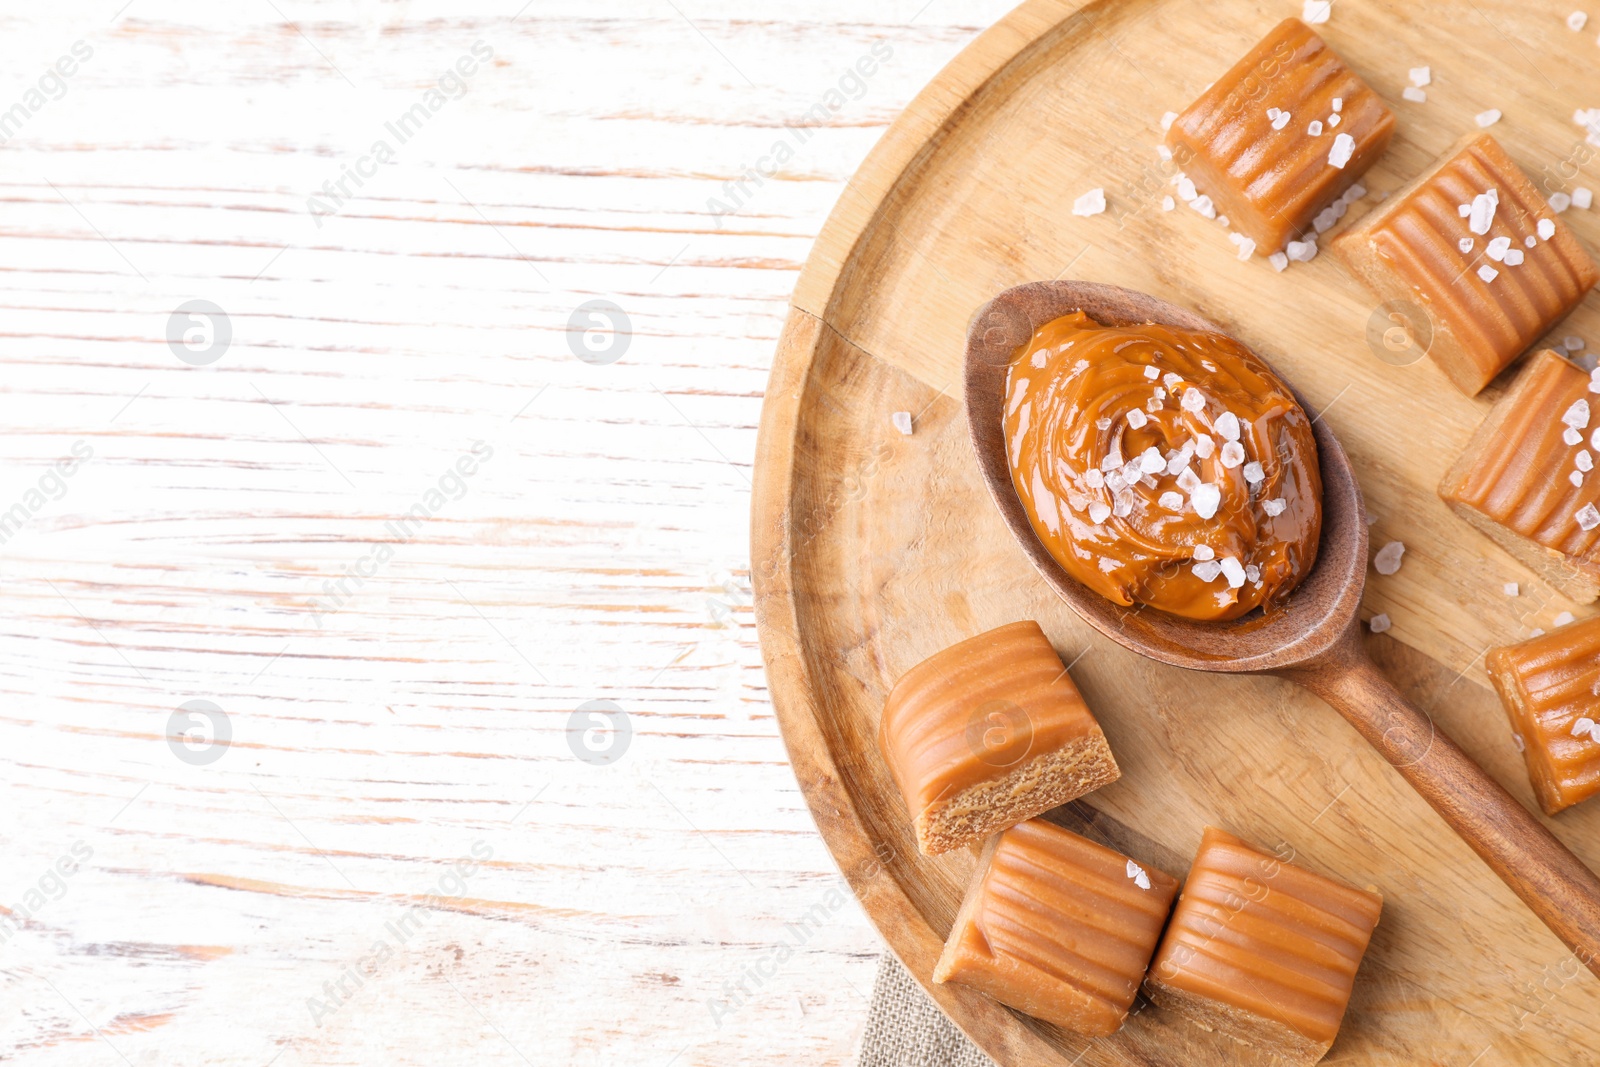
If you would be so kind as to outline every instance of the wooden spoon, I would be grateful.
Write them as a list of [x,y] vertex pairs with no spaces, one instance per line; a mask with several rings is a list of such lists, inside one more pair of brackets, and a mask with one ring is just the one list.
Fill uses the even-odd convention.
[[980,310],[969,330],[965,372],[965,398],[971,434],[984,479],[1007,524],[1039,571],[1080,617],[1112,640],[1146,657],[1185,668],[1216,672],[1274,674],[1297,682],[1337,709],[1592,971],[1600,976],[1600,880],[1533,816],[1389,683],[1367,656],[1361,637],[1358,611],[1367,565],[1367,532],[1361,493],[1347,456],[1324,420],[1314,422],[1323,486],[1323,520],[1319,553],[1311,572],[1282,607],[1268,614],[1257,611],[1232,622],[1194,622],[1155,609],[1125,608],[1076,582],[1053,558],[1035,534],[1013,486],[1001,420],[1007,371],[1013,353],[1040,325],[1079,309],[1108,327],[1154,322],[1180,328],[1224,332],[1199,316],[1146,294],[1078,280],[1024,284],[1001,294]]

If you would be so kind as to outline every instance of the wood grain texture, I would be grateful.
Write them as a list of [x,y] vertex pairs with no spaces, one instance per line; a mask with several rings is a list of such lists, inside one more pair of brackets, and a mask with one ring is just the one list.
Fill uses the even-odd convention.
[[[799,795],[770,711],[751,612],[746,531],[756,422],[771,354],[801,262],[844,181],[914,91],[1009,4],[992,0],[734,5],[730,0],[199,3],[181,0],[73,1],[0,13],[2,115],[81,39],[94,54],[1,145],[1,514],[83,441],[94,451],[2,546],[0,901],[22,927],[0,945],[0,1059],[35,1064],[850,1064],[881,944],[842,884]],[[495,56],[322,225],[307,212],[480,39]],[[611,366],[586,366],[569,350],[568,317],[593,298],[614,300],[633,321],[628,352]],[[613,700],[631,717],[631,748],[609,767],[579,762],[567,745],[569,717],[593,699]],[[209,367],[180,363],[164,340],[172,310],[198,297],[225,309],[232,346]],[[233,744],[215,764],[182,763],[164,739],[179,703],[209,699],[229,716]],[[480,439],[495,452],[404,544],[389,529]],[[793,128],[808,134],[793,156],[720,220],[708,207]],[[877,41],[895,50],[859,96],[819,116],[812,109]],[[359,989],[344,975],[386,937],[394,952]],[[378,544],[395,551],[359,588],[345,574]],[[493,851],[457,892],[452,866],[479,842]],[[418,932],[397,946],[386,928],[428,897]],[[93,852],[58,889],[52,866],[80,841]],[[353,995],[320,1021],[307,1006],[341,980]]]
[[[1409,651],[1377,637],[1368,641],[1400,691],[1526,806],[1532,795],[1479,661],[1486,645],[1518,635],[1567,606],[1444,508],[1431,490],[1499,388],[1467,401],[1426,360],[1399,367],[1378,359],[1363,337],[1374,308],[1357,281],[1328,256],[1276,275],[1260,261],[1240,263],[1218,224],[1158,207],[1168,179],[1154,154],[1161,112],[1179,108],[1288,11],[1275,4],[1035,0],[980,37],[919,96],[857,173],[803,270],[771,380],[756,462],[753,569],[772,689],[797,771],[824,835],[884,936],[924,982],[972,869],[972,856],[919,857],[872,740],[883,695],[905,669],[958,639],[1019,618],[1037,618],[1055,642],[1116,750],[1125,777],[1057,815],[1166,870],[1183,870],[1207,822],[1384,893],[1386,908],[1331,1063],[1538,1063],[1597,1055],[1600,986],[1344,722],[1284,681],[1205,676],[1147,664],[1085,626],[1038,578],[986,499],[957,398],[968,317],[990,296],[1022,282],[1069,273],[1155,293],[1222,325],[1281,369],[1345,443],[1368,499],[1374,544],[1403,539],[1410,548],[1398,575],[1370,577],[1363,612],[1388,611]],[[1366,183],[1376,191],[1396,187],[1489,105],[1507,112],[1496,132],[1531,173],[1572,153],[1589,35],[1568,36],[1561,12],[1491,4],[1475,23],[1430,7],[1341,3],[1325,32],[1331,44],[1397,108],[1406,68],[1430,61],[1435,74],[1426,111],[1401,107],[1395,146]],[[1122,1033],[1092,1045],[1004,1013],[962,990],[936,986],[931,995],[1003,1063],[1232,1063],[1198,1032],[1155,1011],[1139,1011]],[[1564,69],[1494,80],[1488,56],[1511,58],[1498,29],[1572,59]],[[1545,823],[1592,868],[1594,813],[1580,808]],[[1112,208],[1104,217],[1072,218],[1073,199],[1103,185]],[[914,412],[915,435],[901,437],[888,416]],[[1559,330],[1583,334],[1593,298]],[[1592,219],[1577,214],[1572,226],[1592,243]],[[1526,596],[1509,601],[1504,581],[1521,580]]]

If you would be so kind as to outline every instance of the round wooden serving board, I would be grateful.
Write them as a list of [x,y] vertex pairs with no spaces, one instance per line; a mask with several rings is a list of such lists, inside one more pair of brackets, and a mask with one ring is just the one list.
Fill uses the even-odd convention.
[[[1261,257],[1240,263],[1223,227],[1185,208],[1160,210],[1172,170],[1157,157],[1161,114],[1184,106],[1299,3],[1030,0],[974,42],[907,108],[848,186],[802,272],[772,371],[757,449],[752,567],[771,690],[796,773],[826,841],[887,943],[925,986],[975,861],[969,854],[922,858],[875,742],[882,700],[902,671],[949,644],[1010,620],[1038,619],[1105,728],[1124,772],[1121,781],[1055,813],[1062,822],[1181,877],[1208,822],[1270,847],[1290,847],[1298,862],[1382,891],[1386,905],[1330,1063],[1477,1065],[1600,1061],[1600,985],[1331,709],[1283,681],[1189,673],[1143,661],[1093,633],[1052,594],[1007,532],[982,486],[957,397],[968,317],[995,293],[1025,281],[1065,276],[1129,286],[1196,310],[1256,348],[1331,422],[1356,466],[1373,520],[1372,545],[1405,541],[1404,567],[1392,577],[1369,576],[1365,611],[1391,615],[1394,639],[1372,638],[1388,674],[1525,804],[1533,801],[1502,712],[1484,682],[1481,653],[1573,609],[1443,507],[1432,488],[1505,384],[1465,399],[1426,359],[1404,365],[1379,359],[1365,339],[1377,303],[1330,254],[1276,274]],[[1529,174],[1600,186],[1572,111],[1597,104],[1595,29],[1568,31],[1563,7],[1483,0],[1470,5],[1337,0],[1320,33],[1397,111],[1397,138],[1345,225],[1424,166],[1490,107],[1505,112],[1493,131]],[[1043,1026],[956,986],[927,987],[942,1009],[1000,1063],[1217,1065],[1250,1062],[1229,1044],[1141,1001],[1119,1035],[1093,1042]],[[1600,806],[1590,804],[1549,822],[1590,866],[1600,865]],[[1600,305],[1593,295],[1556,333],[1600,338]],[[1432,66],[1426,104],[1402,101],[1409,67]],[[1072,201],[1101,185],[1111,206],[1099,217],[1073,217]],[[1600,247],[1600,219],[1576,208],[1566,216],[1591,248]],[[915,414],[915,434],[903,437],[890,422],[897,410]]]

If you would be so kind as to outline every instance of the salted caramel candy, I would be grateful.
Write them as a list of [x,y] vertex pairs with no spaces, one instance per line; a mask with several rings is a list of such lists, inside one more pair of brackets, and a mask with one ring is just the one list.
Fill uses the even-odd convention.
[[1437,492],[1453,510],[1573,599],[1590,603],[1600,594],[1600,509],[1600,474],[1593,471],[1600,443],[1600,374],[1588,374],[1551,349],[1535,353],[1474,435],[1466,449],[1442,480]]
[[1174,877],[1048,822],[1034,818],[990,839],[933,975],[934,982],[953,982],[974,988],[1015,1009],[1081,1034],[1101,1037],[1117,1031],[1125,1020],[1171,907],[1178,883]]
[[1318,220],[1326,210],[1342,215],[1343,197],[1387,147],[1394,129],[1395,117],[1377,96],[1315,32],[1297,18],[1285,19],[1173,121],[1166,136],[1175,161],[1200,194],[1209,197],[1216,210],[1267,254],[1285,248],[1291,240],[1327,229],[1333,219]]
[[1567,625],[1519,644],[1493,649],[1488,654],[1487,667],[1510,720],[1513,735],[1524,755],[1530,780],[1544,813],[1551,816],[1600,792],[1600,694],[1600,617]]
[[1457,387],[1472,396],[1575,307],[1600,277],[1600,272],[1571,230],[1492,136],[1479,132],[1461,140],[1422,175],[1332,242],[1332,247],[1383,301],[1419,301],[1431,320],[1432,337],[1429,354]]
[[1348,1004],[1357,970],[1380,915],[1381,897],[1278,859],[1219,829],[1208,827],[1176,908],[1145,982],[1152,1001],[1203,1027],[1268,1052],[1293,1065],[1318,1063],[1334,1042]]
[[1120,773],[1103,733],[1037,622],[1025,621],[1002,626],[947,648],[908,671],[895,685],[884,706],[879,735],[882,752],[909,809],[921,852],[931,855],[973,843],[1118,779]]

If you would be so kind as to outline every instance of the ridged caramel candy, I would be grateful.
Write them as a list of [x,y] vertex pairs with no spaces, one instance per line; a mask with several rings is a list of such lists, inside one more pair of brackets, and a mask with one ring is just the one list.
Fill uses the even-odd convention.
[[1120,774],[1106,739],[1039,624],[1026,621],[1005,625],[945,649],[908,671],[895,685],[886,702],[880,726],[880,748],[912,816],[920,850],[931,855],[975,842],[1116,780]]
[[1146,979],[1152,1001],[1202,1025],[1273,1053],[1294,1065],[1318,1062],[1335,1039],[1352,992],[1355,976],[1381,912],[1382,897],[1293,865],[1216,828],[1207,828],[1170,924]]
[[1591,469],[1600,455],[1600,394],[1590,392],[1591,376],[1554,351],[1544,350],[1533,356],[1475,434],[1467,448],[1441,482],[1438,494],[1458,513],[1575,600],[1592,601],[1600,590],[1600,546],[1600,473]]
[[1551,816],[1600,792],[1600,734],[1594,727],[1600,716],[1600,618],[1590,618],[1512,646],[1490,650],[1486,665],[1508,714],[1514,735],[1523,751],[1530,780],[1544,812]]
[[1015,1009],[1079,1033],[1100,1037],[1118,1031],[1127,1015],[1171,907],[1178,883],[1174,877],[1050,823],[1034,818],[990,839],[933,976],[935,982],[953,982],[975,988]]
[[[1465,137],[1418,179],[1333,242],[1333,247],[1384,301],[1418,301],[1431,320],[1432,342],[1428,353],[1462,391],[1472,396],[1569,312],[1600,279],[1600,272],[1571,230],[1492,136],[1483,132]],[[1497,200],[1486,232],[1474,232],[1475,217],[1469,212],[1478,197],[1493,193]],[[1511,256],[1497,259],[1489,254],[1491,243],[1504,238]]]
[[[1166,138],[1175,162],[1237,230],[1252,238],[1264,253],[1276,252],[1311,229],[1317,214],[1351,187],[1388,146],[1394,129],[1395,117],[1377,96],[1314,31],[1296,18],[1284,20],[1174,120]],[[1310,133],[1314,121],[1321,132]]]

